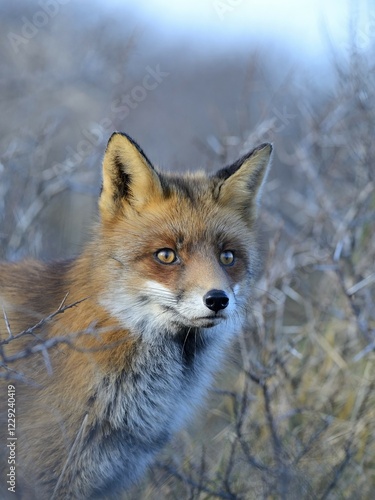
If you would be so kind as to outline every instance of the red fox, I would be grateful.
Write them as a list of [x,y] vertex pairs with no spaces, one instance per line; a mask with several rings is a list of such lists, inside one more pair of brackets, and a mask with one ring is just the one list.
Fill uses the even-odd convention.
[[[103,160],[103,180],[99,203],[100,216],[89,242],[78,257],[67,261],[44,263],[31,261],[0,264],[0,308],[4,313],[4,320],[0,325],[0,340],[14,336],[4,347],[2,360],[15,358],[17,353],[29,353],[3,369],[1,400],[4,409],[9,384],[14,385],[15,412],[16,498],[35,499],[97,498],[114,495],[129,488],[141,477],[156,454],[183,424],[204,396],[213,373],[220,364],[224,347],[243,324],[258,266],[258,256],[254,225],[262,186],[266,176],[272,149],[271,144],[262,144],[233,164],[209,176],[199,173],[180,176],[156,170],[138,145],[124,133],[114,133],[109,140]],[[3,497],[15,498],[7,484],[9,440],[6,422],[8,415],[2,415],[1,430]],[[73,306],[54,314],[64,300]],[[38,324],[29,334],[23,330]]]

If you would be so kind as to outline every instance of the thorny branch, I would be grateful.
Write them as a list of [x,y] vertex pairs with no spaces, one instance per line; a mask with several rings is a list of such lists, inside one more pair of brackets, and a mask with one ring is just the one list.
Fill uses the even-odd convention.
[[[0,373],[0,378],[24,380],[22,374],[10,367],[13,363],[37,353],[41,353],[43,357],[48,373],[52,374],[52,368],[48,352],[49,349],[60,344],[66,344],[72,346],[78,335],[64,336],[60,336],[48,339],[43,339],[35,333],[50,322],[58,315],[63,313],[68,310],[75,307],[87,299],[82,299],[71,304],[65,305],[67,298],[69,294],[67,293],[56,311],[45,317],[32,326],[16,334],[12,332],[10,324],[4,306],[3,307],[3,315],[9,338],[0,340],[0,368],[4,369]],[[37,344],[18,350],[15,354],[9,355],[5,354],[4,346],[30,335],[39,341]],[[86,333],[92,333],[92,329],[91,331]]]
[[[240,336],[238,349],[244,366],[239,372],[235,390],[220,391],[228,407],[227,444],[224,451],[213,443],[212,461],[206,460],[204,474],[194,483],[200,461],[191,457],[169,470],[180,484],[198,486],[194,499],[206,498],[208,485],[214,484],[217,491],[241,496],[244,490],[246,500],[281,498],[325,499],[342,497],[371,497],[375,450],[374,395],[375,310],[374,305],[375,281],[375,191],[373,170],[374,142],[369,135],[375,119],[373,101],[368,100],[366,109],[360,104],[358,77],[338,64],[338,85],[330,103],[314,110],[301,98],[300,110],[303,126],[300,141],[290,147],[287,155],[279,144],[279,156],[290,168],[294,181],[273,193],[276,209],[263,210],[262,221],[272,236],[262,278],[255,288],[256,300],[244,335]],[[360,53],[354,66],[375,84],[375,70]],[[267,200],[267,188],[263,198]]]
[[[372,54],[358,53],[353,49],[345,66],[335,57],[336,83],[329,98],[317,96],[316,90],[307,85],[304,93],[292,85],[288,93],[297,104],[299,115],[285,138],[275,134],[274,188],[270,194],[266,186],[263,199],[267,205],[261,210],[260,226],[265,227],[270,241],[263,277],[253,291],[254,306],[236,352],[242,363],[232,381],[230,391],[220,391],[223,404],[215,422],[224,429],[213,436],[208,424],[197,432],[194,452],[183,449],[173,452],[174,466],[168,458],[159,467],[169,475],[157,487],[158,497],[181,498],[181,488],[185,488],[191,499],[265,500],[269,498],[288,498],[315,499],[372,497],[375,448],[374,390],[375,322],[374,304],[375,220],[374,155],[373,125],[375,121],[374,95],[366,90],[375,87],[375,71]],[[44,340],[37,338],[38,329],[68,308],[64,300],[58,310],[29,329],[15,335],[4,309],[7,338],[0,341],[0,361],[6,377],[22,380],[22,376],[11,364],[36,353],[43,355],[47,370],[52,370],[47,351],[61,342],[75,348],[73,336]],[[24,242],[28,226],[40,216],[42,209],[51,198],[69,187],[57,177],[61,174],[50,171],[48,181],[52,185],[48,190],[43,180],[35,188],[41,199],[21,208],[19,222],[10,226],[11,242],[4,255],[12,255]],[[275,120],[272,116],[253,133],[245,131],[235,139],[247,149],[271,134]],[[35,336],[39,343],[8,357],[4,355],[4,346],[25,335]],[[211,142],[219,145],[218,158],[228,157],[228,142],[223,139]],[[88,331],[76,335],[97,334],[94,327]],[[202,146],[213,157],[212,147]],[[204,441],[204,450],[200,451],[200,441]]]
[[4,307],[3,308],[3,314],[9,335],[9,339],[0,340],[0,346],[8,345],[10,341],[16,340],[27,335],[34,335],[34,332],[51,321],[54,318],[58,315],[63,313],[67,310],[75,307],[79,304],[85,301],[87,299],[82,299],[68,305],[65,305],[69,293],[67,293],[61,303],[57,310],[47,316],[43,318],[33,326],[26,329],[15,335],[12,333],[10,326]]

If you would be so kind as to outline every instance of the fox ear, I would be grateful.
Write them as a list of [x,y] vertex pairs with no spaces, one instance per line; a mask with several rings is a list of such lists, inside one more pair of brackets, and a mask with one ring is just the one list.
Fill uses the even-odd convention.
[[103,161],[103,178],[102,189],[99,201],[99,206],[102,217],[110,217],[116,214],[120,207],[131,206],[137,210],[143,207],[150,199],[162,194],[162,188],[158,175],[149,161],[139,146],[130,137],[125,134],[115,132],[109,139]]
[[252,219],[256,217],[257,204],[259,204],[263,185],[267,175],[272,151],[272,145],[268,143],[264,143],[257,147],[246,155],[230,166],[226,167],[218,172],[215,177],[219,180],[215,192],[217,198],[219,203],[231,207],[235,209],[244,211],[246,215]]

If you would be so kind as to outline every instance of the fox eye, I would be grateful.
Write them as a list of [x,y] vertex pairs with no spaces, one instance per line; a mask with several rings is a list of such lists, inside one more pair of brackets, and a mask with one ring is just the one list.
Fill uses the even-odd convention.
[[158,261],[164,264],[172,264],[176,262],[177,260],[177,256],[175,251],[169,248],[164,248],[155,252],[155,256]]
[[234,252],[229,250],[225,251],[223,251],[220,255],[220,261],[222,265],[226,266],[230,266],[234,264],[235,257],[234,256]]

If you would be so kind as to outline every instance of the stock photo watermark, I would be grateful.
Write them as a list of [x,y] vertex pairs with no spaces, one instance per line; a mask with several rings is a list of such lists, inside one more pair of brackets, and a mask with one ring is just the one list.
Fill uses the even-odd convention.
[[276,118],[275,123],[273,130],[274,133],[278,133],[284,130],[297,116],[296,114],[290,114],[287,109],[287,105],[283,105],[282,110],[278,109],[275,105],[271,110],[273,114]]
[[9,384],[7,390],[7,442],[6,446],[7,450],[7,461],[8,467],[6,470],[6,482],[7,490],[13,493],[16,493],[16,444],[17,440],[16,433],[16,390],[14,385]]
[[358,30],[357,34],[356,39],[357,44],[360,49],[366,48],[375,37],[375,12],[371,11],[367,18],[367,22],[364,28]]
[[146,73],[144,76],[140,85],[135,85],[129,93],[122,95],[111,103],[111,110],[114,115],[117,115],[120,120],[125,119],[130,114],[131,110],[138,108],[139,103],[145,100],[149,92],[156,89],[159,85],[170,73],[161,70],[158,64],[155,69],[154,69],[149,66],[146,67]]
[[29,17],[25,16],[21,16],[22,25],[19,32],[17,33],[10,31],[7,35],[8,40],[12,48],[17,55],[20,51],[20,48],[26,45],[38,34],[40,30],[48,25],[51,20],[59,14],[61,6],[68,4],[72,0],[41,0],[37,3],[40,8]]
[[243,0],[215,0],[213,3],[214,10],[221,21],[225,18],[227,14],[232,12],[234,11],[236,7],[243,3]]
[[54,175],[56,169],[61,169],[68,170],[76,167],[102,143],[105,138],[115,130],[114,119],[123,120],[144,101],[145,101],[150,92],[154,91],[171,73],[162,70],[159,63],[154,67],[146,66],[144,75],[139,84],[132,87],[130,91],[122,93],[120,96],[113,100],[110,106],[110,115],[95,123],[82,131],[83,138],[78,142],[75,148],[68,146],[66,147],[67,157],[62,163],[54,163],[51,173]]

